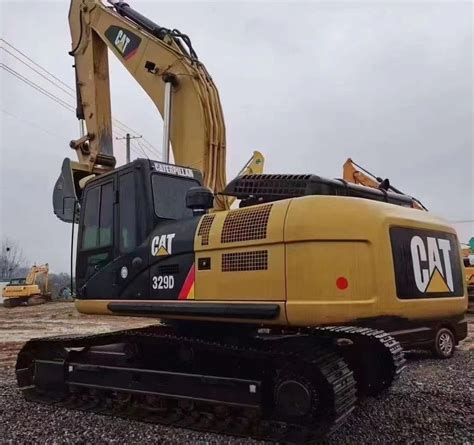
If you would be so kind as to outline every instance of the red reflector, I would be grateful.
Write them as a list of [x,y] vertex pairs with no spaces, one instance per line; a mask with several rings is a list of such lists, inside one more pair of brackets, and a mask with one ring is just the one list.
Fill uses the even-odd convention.
[[345,290],[348,286],[348,280],[344,277],[338,277],[336,281],[336,285],[338,289]]

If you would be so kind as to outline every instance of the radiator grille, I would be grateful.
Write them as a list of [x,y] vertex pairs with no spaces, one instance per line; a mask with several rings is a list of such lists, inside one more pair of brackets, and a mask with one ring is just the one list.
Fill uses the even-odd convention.
[[267,227],[272,204],[255,207],[230,211],[229,211],[224,221],[221,237],[221,242],[226,243],[262,239],[266,238],[267,234]]
[[201,244],[202,246],[210,244],[209,243],[209,236],[212,224],[215,217],[215,214],[211,214],[209,215],[205,215],[202,220],[199,228],[198,235],[199,236],[201,236]]
[[268,270],[268,250],[262,250],[260,251],[253,251],[233,253],[223,254],[222,257],[222,272],[245,271]]
[[161,275],[168,275],[179,274],[179,265],[177,264],[168,264],[166,265],[162,265],[158,267],[158,273]]

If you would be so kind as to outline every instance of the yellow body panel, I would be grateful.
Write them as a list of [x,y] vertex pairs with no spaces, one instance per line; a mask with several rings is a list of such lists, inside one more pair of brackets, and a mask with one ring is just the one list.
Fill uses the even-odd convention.
[[[427,294],[399,298],[395,271],[396,265],[392,251],[391,228],[413,229],[417,233],[425,231],[453,236],[453,249],[460,249],[454,229],[430,213],[370,200],[335,196],[306,196],[206,215],[200,220],[194,241],[195,264],[194,300],[172,300],[184,305],[193,305],[208,302],[230,305],[237,303],[257,303],[278,304],[281,313],[273,320],[218,318],[223,321],[300,326],[326,325],[357,322],[384,317],[400,317],[406,320],[441,319],[462,314],[467,310],[467,293],[464,281],[449,297],[440,293],[445,281],[432,272]],[[87,313],[111,313],[106,307],[110,300],[76,301],[79,311]],[[461,257],[455,268],[463,272]],[[205,317],[192,316],[194,320],[213,320]],[[152,304],[158,304],[164,300],[145,300]],[[166,318],[190,318],[167,314]],[[437,293],[436,298],[430,297],[429,292]]]
[[3,289],[2,296],[4,299],[11,298],[28,298],[33,295],[41,294],[41,291],[38,285],[18,285],[16,286],[7,286]]
[[465,268],[465,273],[466,281],[468,286],[474,286],[474,266],[470,266]]
[[[326,324],[348,322],[362,318],[386,316],[397,316],[414,319],[426,319],[461,314],[467,309],[467,299],[465,293],[462,297],[409,299],[402,300],[397,297],[389,229],[393,226],[435,230],[456,234],[451,227],[429,213],[369,200],[340,197],[310,196],[291,200],[285,227],[285,238],[287,253],[287,314],[289,325]],[[336,279],[344,276],[349,282],[346,290],[337,289]]]
[[[283,240],[283,229],[289,202],[287,200],[265,205],[271,207],[265,238],[222,242],[224,223],[228,215],[237,215],[252,211],[257,207],[252,207],[216,213],[213,220],[212,229],[209,234],[208,244],[203,245],[201,236],[197,235],[195,241],[196,263],[202,258],[210,258],[212,266],[210,270],[196,270],[195,293],[195,300],[224,300],[285,301],[285,248]],[[224,255],[231,254],[247,253],[247,255],[263,251],[267,251],[268,267],[263,270],[242,270],[242,267],[237,267],[235,271],[223,271],[222,259]],[[254,220],[251,227],[262,222],[259,216],[248,216]],[[231,235],[237,237],[239,229],[235,224]]]
[[[349,242],[335,241],[305,242],[292,243],[287,245],[287,283],[289,318],[290,324],[304,324],[311,320],[320,320],[328,323],[332,323],[343,318],[347,320],[375,315],[376,291],[374,276],[372,272],[373,258],[369,243],[358,241]],[[346,279],[349,286],[345,289],[338,288],[336,284],[338,279]]]

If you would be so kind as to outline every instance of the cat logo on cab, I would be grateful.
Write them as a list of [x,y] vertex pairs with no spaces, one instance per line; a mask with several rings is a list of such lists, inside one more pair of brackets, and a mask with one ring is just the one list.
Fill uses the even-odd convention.
[[402,299],[463,296],[464,292],[463,281],[459,251],[459,242],[454,234],[437,231],[396,227],[391,227],[390,233],[397,291],[398,297]]
[[151,248],[151,254],[154,256],[166,256],[172,254],[172,243],[175,236],[175,232],[171,234],[167,234],[156,236],[152,239]]

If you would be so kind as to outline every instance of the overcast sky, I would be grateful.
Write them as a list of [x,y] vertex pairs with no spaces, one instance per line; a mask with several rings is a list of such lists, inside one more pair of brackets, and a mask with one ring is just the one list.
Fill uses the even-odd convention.
[[[341,177],[344,160],[350,157],[380,176],[388,177],[395,186],[417,197],[434,213],[450,220],[473,220],[473,7],[471,2],[349,2],[275,3],[271,2],[215,3],[146,2],[130,0],[130,5],[163,26],[177,28],[191,36],[194,47],[212,75],[221,95],[227,127],[228,177],[232,177],[257,148],[266,155],[266,172],[313,173],[328,177]],[[63,157],[76,155],[68,147],[68,141],[78,137],[78,126],[75,115],[31,88],[5,71],[0,69],[1,94],[0,189],[0,234],[19,240],[29,262],[49,262],[54,272],[69,271],[70,225],[60,222],[52,213],[51,195]],[[1,1],[1,36],[72,87],[74,82],[67,16],[69,1]],[[141,134],[157,148],[161,147],[161,118],[146,95],[111,55],[112,108],[115,116]],[[71,103],[70,97],[44,80],[1,49],[1,61]],[[461,241],[467,241],[474,233],[474,224],[456,224]],[[123,146],[116,145],[117,156],[123,160]]]

